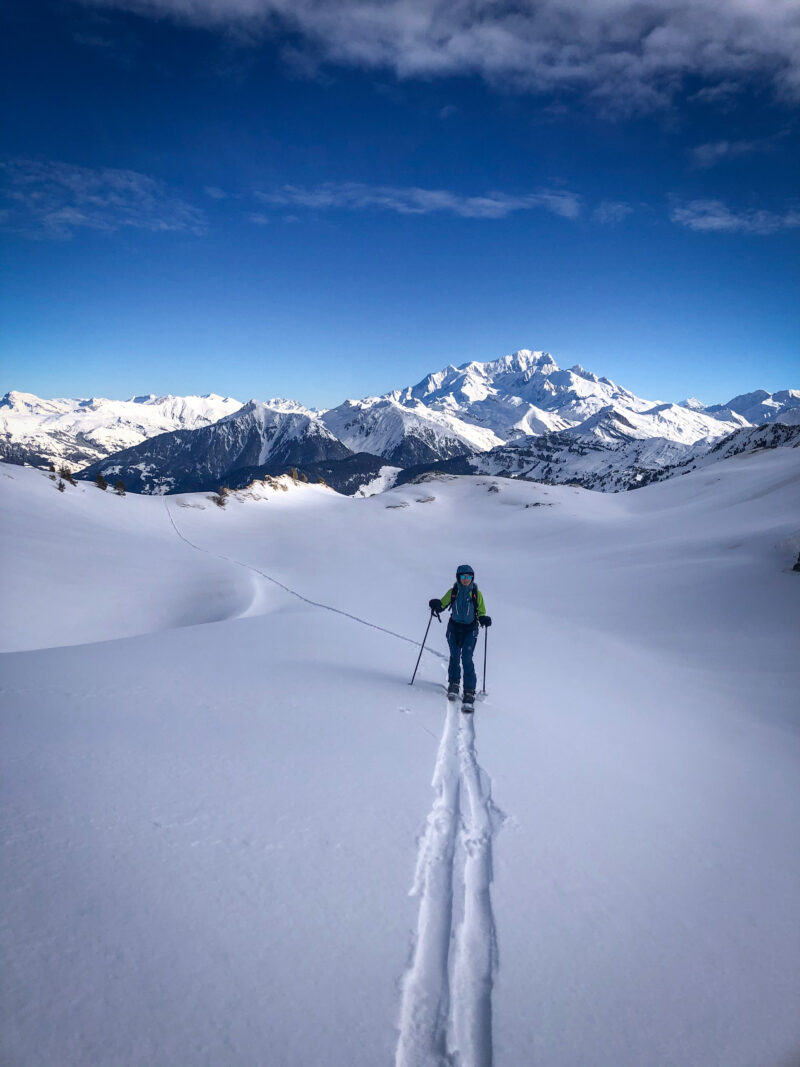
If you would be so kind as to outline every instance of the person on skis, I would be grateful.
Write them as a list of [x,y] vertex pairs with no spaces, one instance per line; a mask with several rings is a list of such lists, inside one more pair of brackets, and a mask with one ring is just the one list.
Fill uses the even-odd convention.
[[440,612],[449,608],[451,613],[446,632],[450,653],[448,676],[448,699],[454,700],[458,698],[463,663],[464,683],[463,704],[470,708],[474,706],[475,692],[477,680],[473,659],[479,628],[491,626],[492,620],[486,613],[483,595],[475,584],[473,568],[465,563],[457,567],[455,584],[439,599],[430,599],[429,604],[430,611],[438,617]]

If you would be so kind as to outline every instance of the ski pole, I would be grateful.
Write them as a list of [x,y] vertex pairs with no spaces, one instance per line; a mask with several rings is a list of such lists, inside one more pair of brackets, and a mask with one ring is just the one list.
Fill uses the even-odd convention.
[[[413,685],[417,671],[425,645],[430,627],[430,625],[435,613],[431,610],[430,615],[418,658],[417,662],[415,666],[411,681],[410,680],[409,685]],[[436,617],[441,622],[439,615],[437,613]]]
[[488,626],[484,627],[485,641],[484,655],[483,674],[483,681],[482,694],[486,696],[486,664],[488,645]]

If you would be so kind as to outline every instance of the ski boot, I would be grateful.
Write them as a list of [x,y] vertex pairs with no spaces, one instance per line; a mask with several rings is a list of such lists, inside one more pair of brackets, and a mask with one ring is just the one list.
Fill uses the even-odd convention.
[[450,682],[448,686],[447,695],[449,701],[454,701],[458,698],[460,686],[458,682]]
[[475,701],[475,691],[472,689],[466,689],[465,687],[463,695],[462,705],[461,709],[463,713],[473,713],[475,709],[474,707]]

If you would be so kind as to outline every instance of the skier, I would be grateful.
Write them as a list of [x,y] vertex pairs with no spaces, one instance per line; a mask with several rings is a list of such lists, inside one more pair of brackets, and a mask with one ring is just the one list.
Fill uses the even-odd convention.
[[475,689],[477,681],[473,658],[479,627],[491,626],[492,620],[486,613],[483,596],[475,584],[473,568],[465,563],[457,567],[455,584],[439,599],[430,599],[429,609],[438,617],[440,612],[449,608],[451,613],[446,632],[450,653],[448,676],[448,700],[457,700],[460,686],[462,662],[464,674],[464,684],[462,712],[474,712]]

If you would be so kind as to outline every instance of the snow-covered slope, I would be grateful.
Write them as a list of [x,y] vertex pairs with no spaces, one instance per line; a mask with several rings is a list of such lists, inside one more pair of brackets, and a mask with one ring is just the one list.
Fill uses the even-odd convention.
[[705,438],[691,444],[648,435],[653,423],[638,426],[636,415],[628,419],[607,408],[577,427],[560,433],[520,439],[485,453],[406,469],[397,477],[400,483],[418,480],[429,472],[458,475],[479,474],[540,481],[550,484],[568,484],[605,492],[616,492],[636,488],[714,463],[731,455],[778,447],[796,447],[800,441],[800,427],[777,423],[763,427],[744,427],[711,445]]
[[723,460],[736,456],[750,456],[770,449],[785,448],[800,449],[800,424],[775,422],[759,426],[742,428],[718,442],[709,449],[691,449],[685,459],[652,472],[646,481],[662,480],[712,466]]
[[569,431],[522,440],[470,458],[459,473],[478,473],[540,481],[552,484],[571,484],[598,491],[615,492],[634,488],[649,481],[653,473],[681,462],[694,452],[690,446],[658,437],[639,437],[619,431],[614,436],[611,432],[610,419],[605,419],[603,433],[598,435]]
[[163,493],[217,488],[243,468],[256,468],[342,459],[352,454],[318,419],[300,411],[274,409],[253,399],[237,411],[202,429],[164,434],[122,451],[85,469],[79,477],[91,479],[99,473],[109,480],[121,479],[126,487],[134,491]]
[[[253,1064],[466,1064],[629,1067],[656,1064],[786,1067],[798,1058],[800,756],[799,575],[791,571],[800,547],[800,448],[774,448],[738,455],[635,493],[614,495],[481,477],[433,480],[364,499],[345,498],[317,486],[258,487],[216,508],[205,496],[116,497],[84,482],[59,494],[41,471],[0,467],[5,648],[0,698],[3,877],[0,887],[1,1059],[14,1065],[159,1064],[248,1067]],[[441,595],[462,561],[472,563],[495,625],[488,631],[488,695],[471,721],[445,703],[443,627],[433,622],[415,686],[408,687],[431,597]]]
[[387,462],[401,467],[490,449],[502,441],[493,431],[470,424],[442,410],[428,408],[419,400],[410,400],[401,404],[394,396],[356,401],[349,400],[338,407],[325,412],[322,417],[324,424],[353,451],[370,453],[383,457]]
[[162,433],[180,429],[192,429],[210,424],[240,408],[240,401],[215,395],[176,397],[139,396],[127,401],[108,400],[100,398],[44,400],[31,394],[11,391],[0,400],[0,458],[7,461],[41,466],[66,462],[75,469]]
[[702,410],[720,417],[728,417],[729,413],[737,413],[750,423],[757,425],[775,422],[794,424],[800,423],[800,390],[788,389],[771,394],[763,390],[737,396],[724,404],[710,406]]

